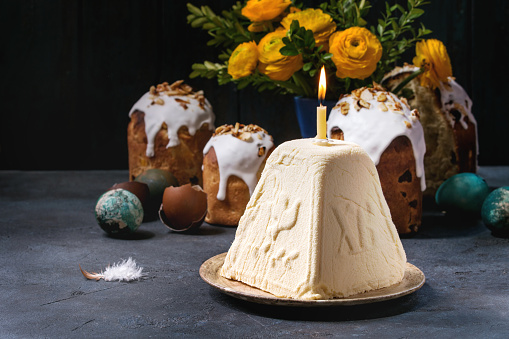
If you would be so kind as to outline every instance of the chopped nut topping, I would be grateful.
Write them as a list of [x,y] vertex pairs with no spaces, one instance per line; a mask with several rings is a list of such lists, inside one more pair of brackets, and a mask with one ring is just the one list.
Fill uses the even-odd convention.
[[241,140],[246,141],[250,141],[252,139],[251,134],[250,132],[243,132],[237,137]]
[[339,104],[341,110],[341,114],[345,115],[346,116],[349,112],[350,106],[348,102],[344,101]]
[[410,105],[409,104],[407,99],[403,97],[402,99],[401,97],[401,100],[405,106],[409,109],[411,109]]
[[419,112],[415,109],[411,111],[410,116],[411,114],[411,119],[413,122],[418,121],[420,120],[420,116]]
[[367,89],[363,91],[362,92],[360,98],[364,101],[366,102],[369,101],[373,99],[373,94]]
[[181,106],[185,109],[187,109],[189,104],[191,103],[188,101],[177,98],[175,98],[175,101],[181,105],[179,106]]
[[[203,109],[205,105],[205,99],[203,91],[193,92],[192,87],[188,85],[183,83],[183,80],[179,80],[170,85],[168,82],[164,82],[155,86],[151,86],[149,91],[150,95],[150,99],[154,101],[154,103],[160,104],[157,98],[161,95],[174,96],[178,95],[181,96],[187,96],[198,100],[199,106]],[[185,109],[187,106],[191,102],[179,102]]]
[[366,100],[361,99],[360,98],[359,103],[360,106],[365,108],[368,109],[370,108],[370,103],[365,101]]
[[160,105],[164,105],[164,103],[165,103],[163,99],[159,98],[158,97],[155,101],[156,104]]
[[378,103],[379,102],[383,102],[387,101],[387,97],[385,93],[380,93],[377,98]]
[[266,148],[264,147],[260,147],[258,151],[258,156],[260,157],[264,155],[266,150]]
[[[245,125],[237,122],[235,126],[226,124],[221,126],[217,127],[215,131],[214,136],[231,134],[233,136],[241,140],[246,141],[250,141],[253,133],[261,132],[267,134],[269,133],[262,128],[254,124]],[[258,137],[261,141],[262,137],[258,134]]]
[[379,84],[375,82],[373,82],[373,89],[380,91],[385,91],[385,88]]
[[361,108],[359,105],[359,104],[358,100],[355,100],[354,103],[354,110],[355,108],[358,112]]
[[412,124],[409,122],[405,120],[404,122],[407,128],[412,128]]
[[388,110],[387,106],[382,102],[378,105],[378,107],[379,109],[384,112],[387,112]]
[[352,91],[352,95],[356,98],[357,98],[357,99],[361,97],[362,91],[364,90],[364,86],[363,88],[360,88]]

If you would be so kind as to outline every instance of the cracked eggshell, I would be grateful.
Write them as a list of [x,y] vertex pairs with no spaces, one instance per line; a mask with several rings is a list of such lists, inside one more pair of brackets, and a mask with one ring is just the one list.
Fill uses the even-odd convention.
[[170,229],[177,232],[191,232],[196,230],[200,227],[204,220],[207,212],[207,195],[200,186],[196,185],[187,184],[179,187],[169,187],[165,189],[161,206],[159,212],[160,220]]

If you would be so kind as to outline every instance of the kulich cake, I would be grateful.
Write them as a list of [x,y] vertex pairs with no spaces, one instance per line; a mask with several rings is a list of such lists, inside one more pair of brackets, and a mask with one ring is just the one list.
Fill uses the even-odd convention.
[[211,106],[202,91],[195,92],[181,80],[170,85],[166,82],[153,87],[135,103],[129,114],[131,118],[128,129],[129,172],[131,181],[147,169],[156,168],[170,171],[177,179],[180,185],[190,183],[202,185],[202,175],[203,149],[213,133],[215,117]]
[[[415,78],[404,87],[410,90],[412,94],[408,101],[411,107],[419,110],[424,131],[426,146],[426,154],[424,160],[427,188],[425,195],[433,196],[442,182],[455,174],[463,172],[476,172],[477,166],[478,145],[477,140],[477,124],[471,110],[472,102],[465,90],[451,77],[447,83],[442,82],[442,86],[434,90],[420,85],[419,79]],[[409,64],[403,67],[397,67],[391,72],[386,75],[382,81],[384,86],[393,90],[397,85],[418,68]]]
[[281,297],[309,300],[339,298],[389,286],[402,281],[405,272],[406,256],[383,195],[375,166],[364,150],[356,144],[332,139],[330,146],[315,146],[313,139],[299,139],[286,142],[277,147],[269,157],[259,182],[240,221],[234,241],[228,252],[220,272],[221,276],[242,282]]
[[355,90],[349,95],[342,96],[335,107],[331,111],[327,125],[329,137],[357,143],[365,150],[376,165],[382,188],[394,222],[400,234],[416,232],[421,225],[422,213],[422,193],[426,187],[423,159],[426,151],[423,130],[419,120],[419,111],[411,109],[405,99],[400,99],[395,95],[384,90],[379,85],[372,88],[362,88]]
[[254,124],[246,125],[236,123],[236,125],[224,125],[217,128],[215,133],[204,148],[203,177],[204,190],[207,194],[208,212],[205,221],[209,223],[233,226],[237,225],[242,215],[264,167],[267,155],[271,153],[274,147],[273,138],[262,128]]

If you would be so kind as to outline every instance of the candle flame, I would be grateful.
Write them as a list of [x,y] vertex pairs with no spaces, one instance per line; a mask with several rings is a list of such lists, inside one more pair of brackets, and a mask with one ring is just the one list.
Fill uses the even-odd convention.
[[326,89],[326,79],[324,66],[322,66],[320,74],[319,85],[318,94],[318,98],[320,101],[320,102],[324,100],[325,99]]

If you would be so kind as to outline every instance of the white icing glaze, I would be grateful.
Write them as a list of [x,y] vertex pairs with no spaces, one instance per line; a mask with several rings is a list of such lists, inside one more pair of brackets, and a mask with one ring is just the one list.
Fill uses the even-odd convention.
[[456,122],[454,117],[451,113],[452,110],[456,110],[462,114],[459,121],[465,130],[469,127],[465,119],[466,116],[473,125],[477,126],[476,121],[471,111],[472,102],[465,90],[452,78],[450,76],[447,83],[441,83],[440,89],[441,95],[442,110],[451,124],[453,128]]
[[[359,144],[368,154],[376,165],[379,163],[381,155],[394,139],[399,136],[406,136],[411,142],[414,154],[416,165],[416,175],[420,178],[421,190],[424,191],[426,187],[424,169],[424,156],[426,148],[425,144],[423,128],[416,115],[416,111],[412,110],[395,95],[388,92],[374,91],[372,100],[364,100],[370,104],[369,109],[361,107],[359,111],[354,107],[354,99],[352,95],[344,96],[331,111],[327,125],[328,136],[330,137],[332,128],[337,126],[344,132],[344,140]],[[380,106],[381,102],[376,101],[379,94],[387,95],[387,99],[384,103],[388,109],[387,111],[381,110]],[[349,105],[348,115],[343,115],[339,106],[342,102],[347,102]],[[402,110],[395,110],[396,105],[400,105]],[[411,124],[411,128],[406,127],[408,123]]]
[[[271,136],[263,132],[251,133],[251,139],[244,141],[235,137],[230,134],[226,134],[214,136],[210,139],[204,148],[203,153],[207,154],[211,147],[214,147],[217,159],[219,170],[219,187],[217,195],[217,199],[223,201],[226,197],[226,190],[228,178],[233,175],[237,176],[245,182],[249,189],[251,195],[258,181],[257,173],[268,152],[274,145]],[[265,146],[265,152],[262,156],[258,156],[259,148]]]
[[[169,96],[161,92],[157,98],[165,101],[162,105],[155,103],[151,94],[147,92],[133,106],[129,114],[130,118],[135,109],[144,112],[145,131],[147,136],[147,144],[146,155],[151,158],[154,154],[154,140],[163,123],[167,124],[169,142],[166,147],[173,147],[179,145],[178,132],[179,128],[183,126],[187,127],[190,135],[194,135],[203,124],[208,123],[209,129],[214,130],[214,125],[215,117],[210,104],[205,98],[203,108],[199,106],[199,101],[195,98],[191,96],[181,95],[173,95]],[[182,100],[188,102],[186,110],[176,99]]]

